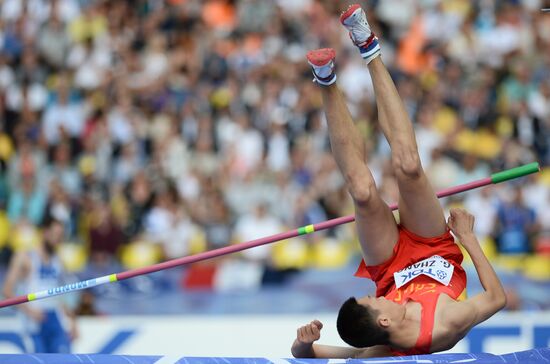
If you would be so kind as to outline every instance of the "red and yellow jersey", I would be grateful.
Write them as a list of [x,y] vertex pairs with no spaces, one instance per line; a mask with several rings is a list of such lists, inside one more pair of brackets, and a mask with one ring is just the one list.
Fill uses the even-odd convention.
[[[436,304],[440,294],[445,293],[457,301],[466,297],[466,275],[461,265],[463,256],[449,231],[440,236],[431,238],[423,238],[399,226],[399,239],[395,246],[392,258],[382,264],[374,266],[368,266],[362,261],[355,275],[361,277],[372,279],[377,286],[376,297],[382,296],[399,304],[404,304],[410,300],[420,303],[422,307],[421,327],[419,336],[415,347],[405,352],[394,352],[395,355],[413,355],[430,353],[431,342]],[[421,272],[430,270],[419,263],[425,261],[434,256],[452,266],[452,278],[447,279],[448,285],[443,284],[428,275]],[[395,272],[401,272],[404,276],[408,273],[410,281],[397,289]]]

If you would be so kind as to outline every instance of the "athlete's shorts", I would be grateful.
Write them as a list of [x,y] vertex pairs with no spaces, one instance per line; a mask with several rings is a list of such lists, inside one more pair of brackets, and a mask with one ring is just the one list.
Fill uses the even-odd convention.
[[62,326],[60,320],[56,311],[44,311],[44,319],[41,323],[38,333],[31,334],[31,337],[34,347],[33,353],[70,353],[70,341],[67,333]]
[[454,272],[449,287],[452,292],[451,297],[456,298],[464,292],[466,285],[466,275],[461,265],[463,258],[462,253],[454,241],[453,235],[448,231],[440,236],[428,238],[421,237],[407,230],[399,224],[398,228],[399,234],[399,238],[393,249],[393,256],[388,260],[378,265],[372,266],[367,266],[363,260],[354,276],[368,278],[374,281],[377,288],[376,293],[376,297],[385,296],[396,288],[393,274],[417,262],[435,255],[441,256],[454,266]]

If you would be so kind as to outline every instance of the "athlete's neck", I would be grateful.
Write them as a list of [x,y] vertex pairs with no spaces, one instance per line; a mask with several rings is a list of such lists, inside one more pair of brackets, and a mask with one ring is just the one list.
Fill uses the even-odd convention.
[[40,254],[42,261],[46,264],[50,262],[55,253],[55,251],[48,243],[44,241],[41,246],[39,252],[40,250]]
[[390,329],[390,338],[391,346],[396,349],[403,350],[409,349],[415,346],[420,333],[421,313],[422,308],[420,304],[412,301],[407,303],[403,306],[404,310],[403,315],[400,320],[396,320],[392,325]]

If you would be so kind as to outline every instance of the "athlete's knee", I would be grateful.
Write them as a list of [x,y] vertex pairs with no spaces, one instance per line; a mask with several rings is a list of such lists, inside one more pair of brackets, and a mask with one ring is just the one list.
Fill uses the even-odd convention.
[[346,177],[346,181],[347,187],[352,197],[356,204],[361,205],[367,205],[375,194],[376,193],[376,189],[374,181],[369,173],[359,172],[349,173]]
[[392,165],[397,177],[415,179],[419,178],[423,172],[420,159],[417,150],[412,148],[410,149],[406,149],[392,154]]

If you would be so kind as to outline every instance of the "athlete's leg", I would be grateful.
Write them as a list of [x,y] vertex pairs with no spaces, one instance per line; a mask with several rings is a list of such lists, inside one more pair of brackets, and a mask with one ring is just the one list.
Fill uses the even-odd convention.
[[44,343],[45,336],[44,338],[40,333],[35,333],[37,334],[31,334],[30,336],[32,343],[32,348],[28,348],[30,349],[29,353],[42,353],[46,352],[46,347]]
[[409,230],[421,236],[430,237],[440,235],[446,231],[446,224],[442,208],[422,168],[417,148],[413,127],[402,101],[390,76],[380,57],[380,49],[377,38],[371,33],[364,11],[356,5],[351,7],[342,15],[341,20],[350,32],[352,39],[359,48],[361,54],[367,61],[370,74],[373,82],[380,126],[392,149],[392,163],[400,192],[399,209],[401,224]]
[[373,80],[380,124],[381,128],[389,143],[392,151],[392,163],[400,194],[399,204],[400,222],[407,229],[421,236],[430,237],[443,234],[446,230],[446,224],[443,210],[430,183],[427,178],[422,168],[418,152],[414,131],[401,99],[398,94],[394,84],[380,57],[371,61],[368,67]]
[[38,326],[35,331],[30,334],[30,336],[32,343],[32,347],[30,352],[37,353],[47,353],[46,341],[47,339],[47,332],[46,325],[42,321]]
[[61,323],[61,319],[57,311],[48,311],[47,315],[48,319],[48,327],[49,333],[47,343],[48,352],[53,353],[70,353],[70,340],[68,335]]
[[377,265],[391,258],[394,246],[398,239],[397,225],[390,209],[378,195],[373,177],[364,160],[365,156],[365,148],[359,132],[355,126],[341,92],[335,84],[336,77],[332,70],[332,64],[334,57],[334,51],[329,49],[308,52],[308,59],[314,71],[314,75],[321,86],[324,109],[328,124],[329,136],[334,157],[344,178],[355,205],[356,225],[365,263],[369,265]]

